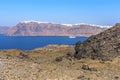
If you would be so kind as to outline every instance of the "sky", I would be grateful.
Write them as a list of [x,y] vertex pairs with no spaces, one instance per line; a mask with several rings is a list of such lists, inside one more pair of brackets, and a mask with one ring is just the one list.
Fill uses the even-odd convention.
[[120,22],[120,0],[0,0],[0,25],[3,26],[11,26],[15,25],[20,22],[22,21],[31,20],[35,20],[45,22],[50,22],[59,23],[70,24],[85,23],[101,25],[113,25],[118,22]]

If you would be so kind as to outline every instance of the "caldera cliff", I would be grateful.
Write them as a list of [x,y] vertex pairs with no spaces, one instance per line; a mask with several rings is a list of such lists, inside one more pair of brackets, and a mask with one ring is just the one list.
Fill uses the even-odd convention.
[[36,22],[30,21],[32,22],[23,22],[19,23],[15,26],[10,29],[7,33],[7,35],[12,36],[89,36],[97,34],[107,29],[106,27],[97,26],[97,25],[81,24],[72,24],[74,25],[68,24],[70,25],[66,24],[62,24],[48,23],[44,23]]

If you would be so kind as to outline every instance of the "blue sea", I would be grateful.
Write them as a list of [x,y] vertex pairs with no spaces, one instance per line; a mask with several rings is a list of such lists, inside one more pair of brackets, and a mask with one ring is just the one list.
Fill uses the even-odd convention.
[[43,47],[51,44],[56,44],[60,45],[64,44],[69,45],[73,45],[78,41],[83,41],[87,39],[87,37],[81,37],[71,38],[67,36],[10,36],[0,35],[0,50],[7,49],[16,49],[27,50],[31,50],[37,48]]

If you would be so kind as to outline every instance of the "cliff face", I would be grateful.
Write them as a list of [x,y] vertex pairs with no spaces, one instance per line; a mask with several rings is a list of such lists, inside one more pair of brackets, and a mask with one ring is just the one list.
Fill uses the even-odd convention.
[[97,34],[105,30],[107,28],[101,28],[97,26],[87,25],[84,24],[80,25],[64,25],[60,24],[46,23],[28,22],[30,23],[20,23],[15,26],[8,31],[7,34],[7,35],[14,36],[89,36]]
[[104,60],[108,60],[115,57],[120,55],[120,23],[117,24],[113,27],[97,35],[93,36],[92,36],[82,43],[80,42],[76,43],[76,47],[75,48],[76,52],[75,53],[75,57],[80,58],[78,59],[85,58],[100,59]]

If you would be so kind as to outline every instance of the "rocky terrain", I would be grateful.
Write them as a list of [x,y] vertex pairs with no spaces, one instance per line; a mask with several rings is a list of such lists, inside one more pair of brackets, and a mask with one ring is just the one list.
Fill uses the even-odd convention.
[[83,59],[77,60],[79,59],[74,58],[74,46],[60,45],[62,46],[54,45],[50,45],[45,47],[36,49],[29,51],[22,51],[18,49],[6,50],[1,50],[0,53],[0,80],[120,80],[120,58],[119,56],[115,58],[114,58],[110,61],[95,60],[89,59]]
[[28,51],[23,51],[18,49],[6,50],[0,50],[0,80],[120,80],[120,49],[119,51],[120,37],[119,35],[120,31],[120,22],[113,27],[97,35],[92,36],[82,43],[81,42],[77,42],[75,46],[61,45],[49,45],[45,47],[32,50]]
[[10,29],[7,33],[7,35],[12,36],[89,36],[97,34],[107,29],[108,28],[105,28],[109,26],[100,26],[96,25],[84,24],[72,24],[74,25],[70,24],[61,24],[49,23],[41,22],[31,21],[27,21],[25,22],[21,22],[19,23],[15,26]]
[[92,36],[82,43],[80,42],[76,43],[76,44],[75,51],[76,49],[75,57],[80,58],[78,59],[83,58],[88,58],[95,59],[110,60],[112,58],[117,57],[115,56],[120,56],[120,23],[117,23],[115,26],[105,31],[100,33],[100,34],[93,36]]

